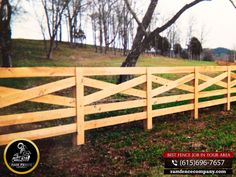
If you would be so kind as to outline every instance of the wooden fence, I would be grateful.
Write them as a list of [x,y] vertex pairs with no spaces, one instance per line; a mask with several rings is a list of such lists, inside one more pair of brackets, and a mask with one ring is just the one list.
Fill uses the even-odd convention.
[[[85,143],[85,131],[97,128],[137,121],[144,121],[145,129],[152,129],[153,125],[153,118],[160,116],[187,111],[192,111],[194,119],[198,119],[199,109],[217,105],[224,104],[229,111],[230,109],[230,103],[236,101],[236,96],[233,94],[236,93],[236,73],[235,75],[236,67],[232,66],[214,66],[210,67],[165,67],[147,68],[143,67],[131,68],[77,68],[73,67],[65,68],[48,68],[44,67],[30,68],[0,68],[0,81],[9,78],[17,79],[20,78],[50,77],[63,78],[56,81],[26,89],[17,89],[4,86],[0,86],[0,110],[6,109],[6,107],[23,102],[42,103],[48,105],[52,105],[63,106],[63,108],[33,112],[21,113],[14,113],[0,116],[0,128],[13,127],[22,124],[36,123],[45,121],[62,120],[70,118],[72,119],[71,123],[49,127],[17,132],[1,133],[0,138],[0,145],[4,145],[17,138],[25,138],[33,140],[68,134],[75,134],[77,145]],[[134,78],[126,82],[119,84],[115,84],[109,81],[108,77],[113,77],[120,75],[134,75]],[[74,97],[64,96],[54,93],[69,88],[74,88],[75,93]],[[101,118],[95,119],[88,116],[109,112],[113,112],[110,116]],[[130,113],[123,111],[121,115],[112,116],[117,110],[134,110]],[[220,95],[222,97],[214,97]]]

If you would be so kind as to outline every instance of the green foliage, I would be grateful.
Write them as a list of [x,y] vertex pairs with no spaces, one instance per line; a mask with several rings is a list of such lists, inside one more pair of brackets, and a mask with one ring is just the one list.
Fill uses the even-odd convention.
[[201,58],[200,57],[200,55],[203,49],[202,48],[201,42],[195,37],[192,37],[189,44],[189,49],[191,53],[192,57],[192,58],[197,59]]
[[206,141],[209,146],[210,147],[214,149],[216,148],[219,149],[224,150],[224,148],[228,148],[232,146],[235,141],[236,140],[234,135],[232,134],[233,130],[234,132],[235,124],[224,124],[224,126],[219,127],[221,128],[207,130],[203,130],[203,134],[205,135],[205,139],[207,139],[207,141]]

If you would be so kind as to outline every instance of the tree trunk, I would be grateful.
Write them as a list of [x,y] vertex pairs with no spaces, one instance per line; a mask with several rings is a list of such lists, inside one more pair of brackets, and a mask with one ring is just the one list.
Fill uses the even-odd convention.
[[4,0],[6,1],[2,1],[0,5],[1,5],[0,12],[0,20],[1,18],[0,25],[0,40],[1,44],[2,62],[2,67],[12,67],[11,52],[11,29],[10,24],[12,12],[12,9],[10,4],[8,0]]
[[[148,43],[149,45],[149,38],[145,37],[145,31],[148,27],[150,23],[154,12],[157,4],[158,0],[151,0],[151,1],[144,17],[141,24],[142,26],[139,25],[137,31],[136,35],[133,42],[132,48],[130,52],[126,58],[126,60],[122,63],[121,67],[134,67],[136,64],[138,59],[141,54],[141,53],[145,51],[145,47]],[[118,82],[121,83],[126,81],[133,77],[134,76],[126,75],[121,75]]]
[[[126,60],[122,63],[121,67],[135,67],[136,63],[137,63],[138,59],[143,51],[145,50],[143,46],[140,44],[135,47],[137,48],[132,49],[126,58]],[[119,83],[121,83],[129,80],[133,78],[133,76],[131,75],[121,75],[119,78],[118,84]]]
[[7,47],[2,47],[2,51],[1,49],[2,55],[2,67],[12,67],[12,61],[11,56],[9,50],[9,48]]
[[11,50],[11,30],[9,29],[10,27],[9,28],[1,30],[1,45],[2,61],[2,67],[12,67]]
[[[2,67],[12,67],[12,63],[10,51],[10,44],[6,44],[8,45],[2,45],[2,51],[1,49],[2,55]],[[2,40],[2,44],[4,43]]]
[[54,37],[52,37],[52,40],[51,38],[50,43],[47,55],[47,59],[52,59],[53,58],[53,54],[54,42]]
[[[188,9],[192,7],[201,2],[206,1],[204,0],[195,0],[188,4],[187,4],[180,9],[173,17],[162,26],[157,28],[150,33],[149,34],[145,34],[146,31],[151,22],[152,17],[158,2],[158,0],[151,0],[151,1],[143,19],[141,23],[137,18],[137,16],[130,7],[129,11],[132,13],[132,14],[138,24],[138,27],[136,35],[134,39],[133,45],[131,50],[126,59],[122,64],[121,67],[133,67],[135,66],[140,55],[144,51],[151,40],[157,36],[162,32],[168,28],[173,24],[174,24],[179,17]],[[119,81],[119,83],[126,81],[130,78],[130,76],[124,75],[125,76],[120,76]],[[130,6],[127,0],[125,1],[128,7]]]

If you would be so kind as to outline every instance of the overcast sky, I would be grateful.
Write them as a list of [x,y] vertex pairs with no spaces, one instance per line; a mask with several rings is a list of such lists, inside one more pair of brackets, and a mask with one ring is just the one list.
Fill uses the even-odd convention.
[[[194,32],[193,35],[200,38],[201,29],[204,25],[205,36],[204,39],[205,41],[203,45],[209,48],[224,47],[232,49],[236,47],[236,8],[235,10],[228,0],[214,0],[210,1],[202,2],[184,13],[181,17],[177,22],[177,25],[180,31],[181,43],[184,44],[186,43],[186,36],[188,29],[189,23],[193,23]],[[26,2],[24,5],[25,10],[29,13],[24,14],[22,19],[17,19],[13,24],[13,29],[12,33],[14,38],[38,39],[42,39],[40,29],[35,16],[34,10],[35,8],[40,17],[44,16],[39,6],[34,5],[34,7],[32,6],[32,2]],[[159,13],[158,18],[162,21],[169,18],[179,9],[186,3],[191,2],[190,0],[160,0],[156,10]],[[91,33],[91,26],[87,24],[84,28],[86,34],[88,43],[93,43]],[[137,1],[137,7],[141,12],[141,10],[145,11],[150,1],[146,0],[147,1]],[[67,41],[67,38],[63,39]]]

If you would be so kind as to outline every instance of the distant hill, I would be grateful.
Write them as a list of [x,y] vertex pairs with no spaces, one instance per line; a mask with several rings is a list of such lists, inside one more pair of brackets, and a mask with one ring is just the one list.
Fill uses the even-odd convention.
[[218,48],[212,49],[214,56],[219,57],[223,57],[229,54],[230,52],[230,50],[226,48],[220,47]]

